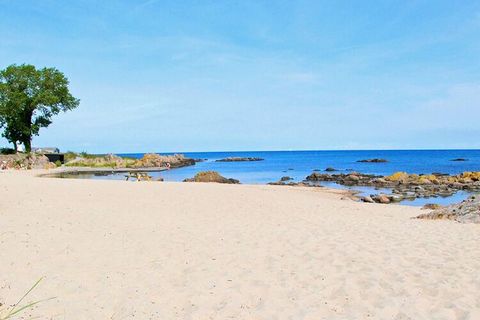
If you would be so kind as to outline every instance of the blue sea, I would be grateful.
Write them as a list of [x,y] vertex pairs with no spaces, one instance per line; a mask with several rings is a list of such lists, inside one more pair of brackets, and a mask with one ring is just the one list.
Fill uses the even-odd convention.
[[[150,174],[155,177],[162,177],[167,181],[181,181],[186,178],[193,177],[197,172],[211,170],[217,171],[225,177],[238,179],[243,184],[264,184],[277,181],[283,176],[290,176],[296,181],[301,181],[315,170],[323,171],[328,167],[332,167],[338,170],[338,173],[353,171],[369,174],[388,175],[398,171],[404,171],[409,173],[426,174],[437,172],[455,174],[467,171],[480,171],[480,150],[386,150],[378,151],[364,150],[360,151],[266,151],[238,152],[202,152],[182,153],[187,157],[205,160],[193,166]],[[468,194],[460,192],[450,198],[418,199],[409,204],[420,205],[427,203],[436,203],[445,204],[462,200]],[[246,162],[216,162],[216,160],[229,157],[257,157],[265,159],[264,161]],[[385,163],[361,163],[356,161],[370,158],[382,158],[389,161]],[[362,191],[366,194],[380,192],[372,188],[354,187],[353,189]],[[102,179],[124,179],[124,174],[116,174],[111,176],[95,177]],[[118,154],[122,156],[141,158],[143,154]],[[331,187],[346,188],[335,184],[327,184]],[[458,158],[463,158],[468,161],[450,161]]]

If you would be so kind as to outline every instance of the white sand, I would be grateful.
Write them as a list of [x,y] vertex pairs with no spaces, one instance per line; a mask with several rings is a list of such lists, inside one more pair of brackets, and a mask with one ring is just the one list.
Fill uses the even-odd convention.
[[480,319],[480,225],[464,225],[449,221],[426,221],[409,219],[420,213],[419,209],[401,206],[357,203],[341,199],[339,193],[307,188],[180,183],[102,181],[37,178],[26,172],[0,172],[0,303],[14,303],[39,277],[46,277],[29,299],[55,298],[26,313],[44,319],[355,319]]

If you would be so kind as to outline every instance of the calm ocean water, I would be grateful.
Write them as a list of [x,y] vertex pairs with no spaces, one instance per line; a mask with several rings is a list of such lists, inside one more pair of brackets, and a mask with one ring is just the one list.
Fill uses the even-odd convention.
[[[437,172],[455,174],[467,171],[480,171],[480,150],[404,150],[370,151],[275,151],[263,152],[259,151],[249,152],[205,152],[183,153],[188,157],[207,160],[190,167],[175,169],[166,172],[152,173],[154,177],[162,177],[167,181],[181,181],[186,178],[192,177],[199,171],[213,170],[220,172],[223,176],[237,179],[246,184],[263,184],[279,180],[283,176],[290,176],[296,181],[301,181],[315,170],[324,170],[328,167],[334,167],[339,173],[351,170],[369,174],[388,175],[398,171],[404,171],[410,173],[427,173]],[[417,205],[432,202],[445,204],[461,200],[466,197],[466,193],[458,193],[454,196],[445,199],[439,198],[433,199],[418,199],[411,204]],[[216,160],[228,157],[260,157],[266,160],[255,162],[214,162]],[[356,160],[380,158],[388,159],[388,163],[360,163]],[[124,179],[124,173],[105,177],[94,177],[102,179]],[[360,190],[366,193],[378,193],[377,189],[355,187],[356,190]],[[144,154],[118,154],[122,156],[140,158]],[[450,161],[457,158],[464,158],[468,161]],[[341,186],[333,185],[340,188]]]

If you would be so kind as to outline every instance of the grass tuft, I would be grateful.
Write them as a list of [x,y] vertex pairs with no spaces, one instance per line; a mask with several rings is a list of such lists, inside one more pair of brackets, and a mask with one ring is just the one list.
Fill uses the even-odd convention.
[[0,320],[10,320],[17,316],[23,311],[29,309],[38,304],[49,300],[54,299],[54,297],[47,299],[30,302],[24,305],[21,305],[23,301],[40,283],[43,279],[43,277],[42,277],[19,299],[16,303],[9,307],[3,308],[5,309],[0,309]]

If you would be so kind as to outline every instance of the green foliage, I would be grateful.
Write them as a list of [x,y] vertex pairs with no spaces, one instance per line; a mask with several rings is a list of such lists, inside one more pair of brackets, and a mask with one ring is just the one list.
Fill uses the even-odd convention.
[[62,166],[62,162],[59,160],[58,159],[55,163],[55,164],[57,167],[61,167]]
[[2,155],[6,155],[15,154],[16,152],[16,150],[9,148],[0,148],[0,154]]
[[104,162],[102,161],[98,162],[84,161],[75,161],[77,162],[69,163],[65,164],[65,166],[70,167],[80,167],[99,168],[116,168],[117,164],[114,162]]
[[70,151],[66,151],[68,152],[64,153],[64,157],[65,163],[66,163],[73,160],[77,158],[78,154],[74,152]]
[[11,65],[5,69],[0,71],[0,128],[4,128],[3,136],[16,147],[17,140],[23,143],[27,152],[31,152],[31,142],[32,136],[39,134],[40,128],[49,126],[52,121],[52,116],[76,108],[79,104],[79,100],[73,97],[68,90],[68,80],[63,73],[54,68],[49,68],[37,69],[32,65],[21,64],[23,65]]

